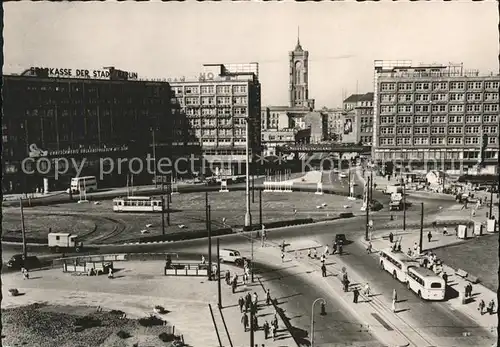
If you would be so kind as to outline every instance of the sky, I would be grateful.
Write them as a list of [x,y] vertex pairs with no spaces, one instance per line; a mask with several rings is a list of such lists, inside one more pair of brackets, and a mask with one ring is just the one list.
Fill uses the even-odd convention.
[[262,105],[287,105],[289,74],[288,52],[295,48],[297,40],[297,28],[300,27],[300,41],[304,49],[309,51],[309,97],[316,99],[316,108],[340,106],[344,96],[373,91],[373,61],[377,59],[390,60],[411,60],[415,63],[464,63],[465,69],[478,69],[483,73],[498,72],[498,14],[496,1],[484,2],[459,1],[451,2],[378,2],[374,3],[336,2],[299,3],[287,1],[281,2],[198,2],[194,1],[161,3],[111,2],[4,2],[4,73],[19,73],[32,66],[63,68],[99,69],[108,66],[135,72],[146,78],[172,78],[184,76],[188,79],[199,75],[203,63],[238,63],[259,62],[259,76],[262,86]]

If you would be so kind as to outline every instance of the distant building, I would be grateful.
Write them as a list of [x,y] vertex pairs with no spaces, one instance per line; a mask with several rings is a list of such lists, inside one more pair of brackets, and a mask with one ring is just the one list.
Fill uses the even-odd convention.
[[[100,176],[100,159],[107,158],[106,165],[113,161],[113,168],[99,183],[99,187],[126,185],[130,168],[128,160],[138,158],[146,163],[146,156],[155,153],[157,157],[167,157],[173,161],[178,157],[188,156],[198,150],[197,143],[190,133],[186,118],[180,111],[169,83],[137,80],[137,74],[110,68],[103,70],[32,68],[19,75],[3,75],[2,164],[2,192],[7,193],[33,193],[35,189],[62,190],[68,188],[71,177],[76,177],[76,167],[82,167],[80,174]],[[145,168],[134,173],[134,184],[152,184],[153,173]],[[60,171],[68,170],[56,176],[54,163],[57,159],[75,162],[67,167],[59,167]],[[25,170],[32,173],[23,172],[22,162],[27,159]]]
[[262,137],[263,155],[266,156],[276,155],[276,147],[278,146],[291,145],[295,143],[295,135],[296,131],[293,129],[284,129],[280,130],[274,129],[270,129],[262,131]]
[[374,93],[369,92],[364,94],[353,94],[343,101],[343,111],[342,118],[343,130],[342,143],[361,143],[364,145],[372,145],[373,139],[373,101]]
[[304,116],[305,129],[310,129],[310,138],[309,143],[314,144],[320,143],[326,140],[328,135],[328,124],[327,115],[325,115],[320,112],[312,111],[314,112],[310,112]]
[[376,60],[374,70],[375,87],[374,104],[374,132],[372,156],[378,162],[394,160],[401,160],[406,167],[411,162],[412,168],[419,166],[425,167],[429,170],[460,171],[471,170],[476,164],[481,163],[486,172],[495,173],[498,169],[499,143],[499,97],[500,75],[480,75],[477,70],[464,71],[462,64],[449,65],[429,64],[416,66],[410,61],[382,61]]
[[202,74],[197,80],[187,80],[171,82],[171,86],[180,105],[182,110],[186,115],[194,134],[199,141],[204,159],[227,174],[234,174],[236,167],[242,168],[241,163],[245,163],[246,143],[246,121],[250,121],[249,132],[251,159],[254,154],[260,154],[261,148],[261,87],[258,77],[258,63],[249,64],[205,64]]
[[288,114],[289,107],[285,106],[270,106],[266,107],[261,107],[261,130],[276,129],[285,129],[290,127],[289,112]]
[[342,115],[343,111],[342,108],[338,108],[330,109],[325,107],[320,110],[322,114],[326,115],[327,119],[327,141],[340,142],[342,138],[343,125],[342,120]]

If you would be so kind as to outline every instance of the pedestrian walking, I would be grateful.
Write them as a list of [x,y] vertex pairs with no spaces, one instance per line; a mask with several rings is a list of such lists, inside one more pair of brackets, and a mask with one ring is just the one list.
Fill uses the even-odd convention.
[[371,293],[371,290],[368,282],[367,284],[366,282],[364,290],[364,295],[367,295],[365,296],[370,297]]
[[108,278],[111,279],[115,278],[114,277],[113,273],[113,269],[111,268],[109,268],[108,274]]
[[334,242],[332,248],[332,254],[335,254],[337,251],[337,242]]
[[201,264],[205,265],[206,263],[206,261],[204,255],[202,255],[201,258]]
[[396,289],[393,289],[392,300],[392,311],[395,312],[396,312],[397,295]]
[[370,254],[371,254],[372,250],[372,244],[370,240],[367,247],[367,253]]
[[325,263],[326,258],[324,254],[323,254],[320,259],[321,259],[321,262],[323,266]]
[[284,262],[285,254],[282,250],[281,255],[282,264]]
[[265,335],[265,340],[267,340],[269,336],[270,327],[268,321],[265,321],[264,326],[263,324],[264,337]]
[[326,271],[326,267],[325,264],[322,264],[321,269],[322,273],[322,277],[327,277]]
[[275,313],[273,319],[272,323],[271,324],[278,329],[278,322],[277,313]]
[[271,304],[271,300],[270,289],[267,289],[266,294],[266,304],[269,305]]
[[348,292],[349,290],[349,285],[350,281],[347,279],[346,278],[343,282],[343,288],[344,292]]
[[274,342],[277,336],[277,326],[273,325],[272,331],[273,335],[273,340]]
[[394,236],[392,232],[391,231],[389,235],[389,240],[392,245],[394,238]]
[[448,234],[447,230],[447,226],[444,226],[443,229],[443,235],[447,235]]
[[315,247],[313,250],[313,258],[315,258],[316,260],[317,256],[317,250]]
[[246,332],[248,328],[249,320],[247,313],[243,313],[243,315],[241,319],[241,323],[243,324],[244,330]]
[[237,285],[237,281],[236,276],[234,279],[233,277],[232,286],[232,293],[235,293],[236,291]]
[[343,251],[343,247],[342,244],[339,244],[338,248],[339,254],[340,255],[342,255]]
[[428,242],[431,242],[432,236],[432,234],[430,230],[427,235],[428,239]]
[[252,300],[254,304],[257,304],[258,300],[258,296],[256,292],[254,292],[253,296],[253,300]]
[[247,275],[245,272],[242,277],[243,283],[245,285],[246,285]]
[[445,286],[447,285],[448,277],[447,273],[445,272],[443,272],[442,277],[445,282]]
[[488,305],[488,309],[487,309],[489,314],[492,315],[494,312],[495,307],[495,303],[493,299],[491,299]]
[[413,250],[416,252],[417,252],[418,245],[416,241],[414,244]]
[[308,249],[308,255],[307,255],[310,259],[311,257],[311,249]]
[[329,255],[329,249],[328,245],[325,245],[324,255],[325,253],[325,255]]
[[240,313],[243,313],[244,306],[245,304],[245,299],[244,301],[243,297],[240,297],[238,300],[238,304],[240,308]]
[[358,303],[359,293],[359,291],[357,287],[355,289],[354,287],[353,294],[353,303]]
[[479,310],[481,315],[485,314],[484,313],[485,304],[484,300],[480,300],[478,310]]

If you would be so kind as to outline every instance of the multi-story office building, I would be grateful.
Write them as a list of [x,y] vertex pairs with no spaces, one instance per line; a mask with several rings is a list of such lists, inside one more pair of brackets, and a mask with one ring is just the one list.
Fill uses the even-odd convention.
[[246,122],[249,121],[250,157],[254,154],[259,154],[261,150],[261,87],[258,78],[258,63],[249,64],[205,64],[203,72],[197,80],[191,80],[175,81],[170,83],[183,112],[187,117],[195,136],[199,141],[204,159],[214,167],[218,167],[228,174],[235,174],[234,170],[245,168],[241,164],[246,162]]
[[361,143],[364,145],[372,145],[373,137],[373,101],[374,93],[370,92],[365,94],[353,94],[343,101],[343,105],[342,122],[343,126],[342,135],[342,143]]
[[[70,177],[75,177],[75,167],[84,166],[81,175],[99,175],[99,160],[105,157],[114,160],[114,168],[99,185],[125,185],[129,166],[127,160],[136,157],[145,161],[148,153],[153,154],[153,145],[157,156],[167,156],[172,160],[181,155],[194,151],[194,141],[189,136],[188,124],[175,103],[174,95],[168,83],[130,80],[138,75],[115,70],[98,70],[46,69],[32,68],[19,75],[3,75],[3,96],[2,153],[3,175],[2,188],[4,192],[31,192],[49,182],[49,189],[68,189]],[[59,158],[75,161],[56,180],[54,163]],[[151,183],[152,175],[145,169],[135,173],[135,183]],[[32,158],[26,162],[25,170],[34,173],[25,175],[21,165],[26,158]],[[117,159],[126,159],[120,167]]]
[[406,163],[411,161],[413,168],[419,165],[427,164],[426,169],[465,170],[470,169],[479,162],[483,162],[489,172],[498,170],[497,162],[499,153],[499,92],[500,76],[496,75],[481,76],[478,71],[464,71],[462,65],[453,65],[449,66],[435,65],[412,66],[411,61],[375,61],[374,132],[372,156],[377,161],[401,160]]

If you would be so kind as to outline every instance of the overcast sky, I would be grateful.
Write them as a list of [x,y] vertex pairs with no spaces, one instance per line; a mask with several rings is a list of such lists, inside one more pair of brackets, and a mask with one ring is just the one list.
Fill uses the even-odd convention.
[[144,77],[164,78],[185,76],[189,78],[199,74],[202,63],[236,63],[259,62],[262,87],[262,105],[288,105],[288,52],[295,47],[299,25],[301,45],[310,53],[309,93],[311,98],[316,98],[316,107],[340,105],[343,94],[355,93],[357,84],[359,93],[373,91],[373,63],[375,59],[396,59],[430,63],[463,62],[466,69],[478,69],[486,74],[498,70],[498,15],[496,2],[412,2],[346,3],[332,2],[310,3],[272,2],[202,3],[193,1],[181,3],[131,3],[96,2],[84,3],[15,2],[4,3],[4,73],[19,73],[32,66],[99,69],[105,66],[114,66],[123,70],[133,71]]

